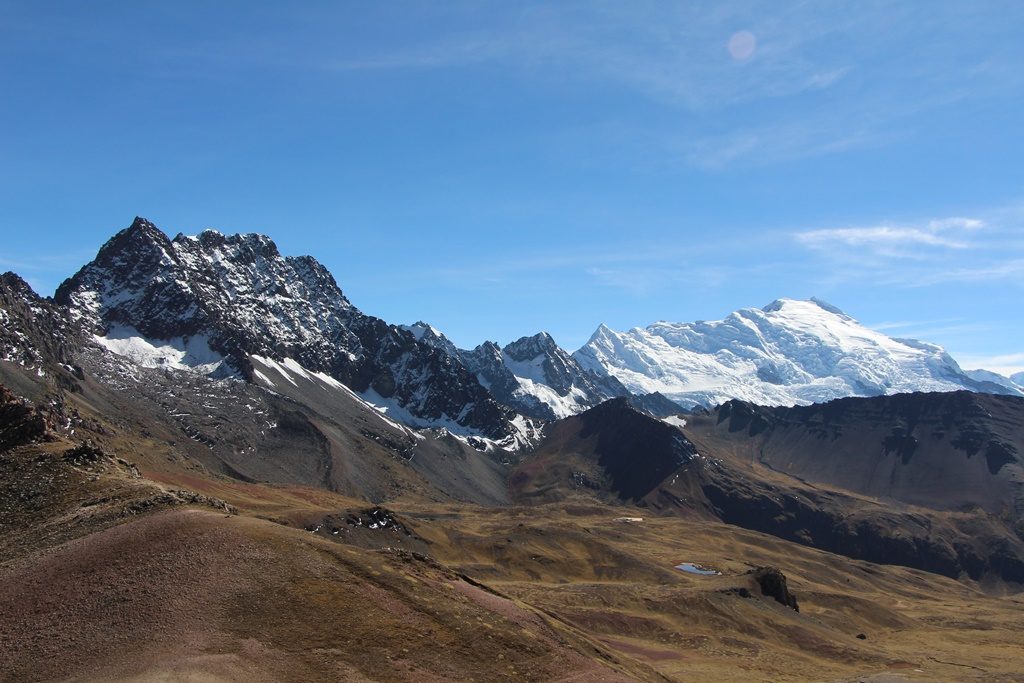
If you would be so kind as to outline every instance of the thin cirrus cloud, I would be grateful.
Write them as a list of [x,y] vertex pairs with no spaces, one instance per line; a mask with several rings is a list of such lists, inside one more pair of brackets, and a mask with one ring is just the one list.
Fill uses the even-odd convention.
[[947,270],[938,270],[918,275],[913,282],[909,283],[913,286],[926,286],[945,283],[977,283],[999,281],[1003,281],[1020,286],[1024,285],[1024,258],[1017,258],[1008,260],[996,261],[973,267],[956,268]]
[[829,88],[846,78],[851,66],[838,54],[825,59],[810,59],[803,54],[804,47],[848,26],[825,25],[817,18],[791,11],[774,11],[760,15],[736,10],[657,6],[644,8],[595,3],[581,6],[560,5],[528,6],[502,21],[491,20],[469,28],[435,34],[414,45],[386,45],[325,59],[322,64],[329,70],[347,71],[414,70],[494,66],[509,74],[525,70],[544,73],[546,78],[610,85],[638,92],[659,103],[691,110],[707,110]]
[[972,246],[970,235],[985,227],[985,222],[977,218],[951,217],[929,221],[922,225],[895,225],[885,224],[862,227],[819,229],[795,233],[793,238],[803,246],[818,249],[829,249],[837,245],[862,248],[885,255],[897,256],[902,253],[892,251],[892,247],[917,246],[942,247],[948,249],[966,249]]
[[888,223],[867,226],[815,229],[791,233],[792,240],[812,254],[824,273],[822,282],[830,287],[853,283],[916,289],[950,284],[977,285],[996,282],[1014,286],[1024,285],[1024,258],[1021,251],[1021,224],[1024,214],[1018,205],[986,211],[983,218],[955,216],[904,224]]
[[[513,13],[426,35],[415,44],[367,46],[324,60],[326,68],[341,71],[416,70],[485,67],[500,73],[541,75],[543,80],[595,85],[606,91],[639,94],[651,104],[700,114],[702,123],[674,123],[656,127],[664,148],[687,164],[708,170],[782,162],[886,144],[913,134],[915,117],[923,112],[1000,94],[1020,80],[1013,48],[996,50],[982,58],[970,51],[968,37],[988,36],[992,45],[1004,45],[1003,28],[991,24],[985,11],[967,6],[939,10],[867,1],[855,11],[824,11],[801,2],[783,2],[762,6],[704,7],[700,6],[599,3],[524,5]],[[887,60],[884,72],[875,67],[893,45],[906,52],[906,59]],[[916,48],[921,35],[931,36],[927,54]],[[789,103],[781,112],[772,110],[773,103]]]

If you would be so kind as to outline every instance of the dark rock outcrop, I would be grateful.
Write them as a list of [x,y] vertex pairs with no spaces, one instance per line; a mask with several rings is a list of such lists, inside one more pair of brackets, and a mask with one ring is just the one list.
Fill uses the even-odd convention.
[[578,437],[584,441],[593,440],[592,448],[598,463],[609,478],[612,490],[623,500],[639,501],[683,465],[696,456],[696,449],[679,430],[634,409],[624,397],[610,400],[569,420],[579,423]]
[[774,567],[757,567],[750,572],[759,586],[763,596],[770,597],[779,603],[798,612],[799,608],[796,597],[789,591],[786,578],[782,571]]
[[30,403],[15,395],[5,387],[0,384],[0,453],[11,449],[46,437],[48,430],[47,418]]

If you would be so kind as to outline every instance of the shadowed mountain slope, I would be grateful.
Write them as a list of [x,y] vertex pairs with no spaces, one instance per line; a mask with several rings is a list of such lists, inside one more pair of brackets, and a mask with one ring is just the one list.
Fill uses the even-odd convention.
[[[1018,480],[1020,463],[1015,460],[991,475],[983,457],[973,458],[961,450],[955,459],[941,450],[933,457],[923,451],[901,466],[902,485],[879,490],[817,484],[785,469],[785,463],[763,464],[757,456],[764,439],[770,439],[770,424],[740,410],[748,405],[729,403],[719,413],[689,416],[683,429],[634,411],[623,401],[614,401],[548,426],[543,444],[516,467],[511,480],[516,499],[555,501],[583,493],[609,499],[638,501],[641,506],[691,517],[712,518],[860,559],[908,566],[992,584],[995,590],[1024,584],[1024,543],[1022,539]],[[821,435],[818,422],[802,426],[813,433],[823,459],[844,458],[845,467],[853,472],[870,471],[884,437],[875,445],[864,415],[854,412],[844,417],[851,438],[861,436],[870,445],[862,457],[855,452],[828,454],[832,437]],[[874,405],[875,427],[884,422],[887,436],[901,423],[885,407],[902,399],[930,404],[938,411],[947,399],[955,404],[963,396],[941,394],[865,399],[830,408],[845,414],[844,406]],[[985,508],[962,501],[1004,490],[1007,497]],[[1016,411],[1024,399],[987,397]],[[975,472],[981,483],[973,486],[960,470]],[[1014,422],[1002,413],[994,423],[1008,428]],[[959,481],[961,494],[938,486]],[[910,500],[895,500],[892,494],[901,492]],[[793,409],[813,413],[813,408]],[[923,483],[911,485],[916,476]]]

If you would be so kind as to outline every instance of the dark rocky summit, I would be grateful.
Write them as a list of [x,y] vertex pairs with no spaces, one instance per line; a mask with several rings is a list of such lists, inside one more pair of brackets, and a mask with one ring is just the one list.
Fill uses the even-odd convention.
[[101,248],[96,258],[58,288],[55,300],[69,309],[72,317],[100,334],[126,329],[153,340],[201,339],[234,370],[251,377],[250,355],[280,359],[291,358],[309,370],[328,373],[358,392],[372,391],[425,420],[448,420],[493,438],[508,437],[513,413],[496,402],[472,375],[447,353],[417,340],[411,332],[362,313],[348,301],[329,272],[311,256],[283,257],[269,237],[256,234],[226,236],[210,229],[194,237],[179,235],[171,240],[147,220],[137,217],[130,227],[118,233]]

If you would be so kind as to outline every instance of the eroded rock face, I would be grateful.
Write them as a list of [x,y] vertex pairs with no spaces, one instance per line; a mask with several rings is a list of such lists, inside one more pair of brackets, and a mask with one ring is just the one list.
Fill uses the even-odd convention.
[[[734,400],[705,415],[688,415],[685,431],[709,458],[723,460],[723,469],[708,470],[698,484],[717,517],[723,521],[870,562],[899,564],[958,578],[964,576],[979,581],[988,576],[1016,584],[1024,582],[1024,490],[1019,483],[1024,466],[1024,398],[959,391],[841,399],[811,406],[763,407]],[[789,486],[764,481],[744,464],[751,463],[794,478]],[[887,505],[893,499],[910,507]]]
[[48,429],[47,419],[34,406],[14,394],[5,387],[0,384],[0,453],[45,437]]
[[0,361],[10,362],[38,372],[66,375],[67,384],[73,384],[75,377],[81,380],[81,369],[74,366],[74,354],[80,346],[83,336],[81,327],[71,320],[66,309],[40,296],[18,275],[9,272],[0,275]]

